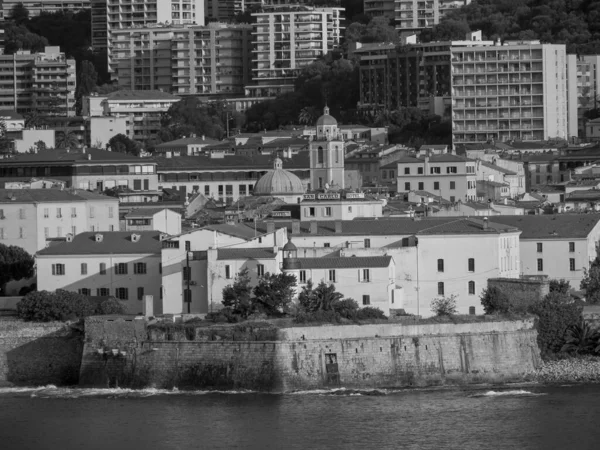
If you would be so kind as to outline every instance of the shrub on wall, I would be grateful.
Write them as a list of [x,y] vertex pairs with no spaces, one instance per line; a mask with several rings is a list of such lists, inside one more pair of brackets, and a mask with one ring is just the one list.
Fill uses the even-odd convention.
[[483,291],[481,298],[481,303],[486,314],[505,314],[511,312],[512,306],[509,297],[501,290],[494,285]]
[[448,316],[457,314],[456,299],[457,295],[452,295],[448,297],[441,297],[433,299],[430,305],[432,312],[437,316]]
[[96,307],[94,314],[99,315],[116,315],[125,314],[125,308],[121,302],[117,299],[113,297],[106,299],[99,303]]

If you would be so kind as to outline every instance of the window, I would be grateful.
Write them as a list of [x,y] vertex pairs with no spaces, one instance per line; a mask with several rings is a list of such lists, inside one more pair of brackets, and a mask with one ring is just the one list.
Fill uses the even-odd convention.
[[330,217],[332,214],[332,208],[330,207],[325,207],[324,210],[324,216],[326,217]]
[[71,208],[71,216],[72,218],[76,218],[77,216],[77,212],[76,208]]
[[370,305],[370,295],[363,295],[362,298],[362,303],[364,306],[369,305]]
[[335,283],[336,281],[336,271],[332,269],[328,271],[328,280]]
[[449,200],[451,201],[449,202],[455,203],[456,199],[455,200],[455,196],[450,196]]
[[184,292],[184,302],[187,303],[191,303],[192,301],[192,291],[189,289],[185,289]]
[[433,185],[433,189],[437,191],[438,190],[440,190],[440,183],[438,182],[434,182]]
[[471,295],[475,295],[475,282],[473,281],[469,281],[468,284],[468,294]]
[[65,266],[66,265],[57,263],[58,264],[52,264],[52,275],[65,275]]
[[569,252],[575,252],[575,243],[573,242],[569,242]]
[[424,190],[424,182],[419,182],[418,185],[418,190]]
[[162,274],[162,263],[159,263],[159,274]]
[[49,229],[50,228],[46,227],[44,229],[44,234],[45,238],[48,238],[50,233],[49,234]]
[[205,185],[204,188],[204,195],[206,196],[210,196],[210,187],[209,185]]
[[137,296],[138,300],[142,300],[144,296],[144,287],[138,287],[137,290]]
[[26,212],[24,208],[20,208],[22,209],[19,209],[19,218],[22,219],[26,219]]
[[543,244],[541,243],[537,243],[537,252],[540,253],[543,251]]
[[570,258],[569,261],[570,271],[574,271],[576,270],[575,265],[575,260],[574,258]]
[[324,248],[330,248],[330,243],[324,243]]
[[142,189],[142,180],[140,179],[134,179],[133,182],[133,190],[137,191],[141,191]]
[[113,218],[114,216],[114,207],[110,206],[109,205],[108,212],[108,216],[109,218]]
[[57,227],[57,232],[56,236],[58,237],[62,237],[62,227]]
[[225,277],[226,279],[230,279],[232,278],[231,273],[231,267],[230,265],[226,265],[225,268]]
[[104,263],[100,263],[99,266],[99,274],[102,275],[106,275],[106,264]]
[[19,238],[23,239],[24,238],[26,237],[26,233],[24,228],[22,227],[20,227],[19,230]]
[[450,181],[450,190],[455,190],[456,186],[456,183],[454,181]]
[[300,270],[299,275],[299,282],[302,283],[306,283],[306,271],[304,270]]
[[443,296],[444,294],[444,282],[438,282],[438,295]]
[[404,170],[404,174],[409,175],[410,173],[410,167],[405,167]]
[[44,218],[49,218],[49,208],[44,208]]
[[95,211],[93,206],[90,206],[89,212],[89,216],[90,218],[94,218],[95,216]]
[[87,275],[88,272],[87,267],[87,263],[81,263],[81,275]]
[[77,233],[77,231],[76,226],[72,226],[71,229],[71,233],[74,237]]
[[469,258],[468,261],[468,271],[470,272],[474,272],[475,270],[475,259],[473,258]]
[[185,241],[185,250],[189,252],[190,250],[191,252],[191,242],[189,241]]
[[439,167],[430,167],[430,174],[440,174],[441,172],[441,168]]
[[423,167],[418,167],[418,174],[423,174],[424,170]]
[[118,275],[126,275],[128,272],[126,263],[118,263],[115,267],[115,273]]
[[405,191],[410,191],[411,187],[411,183],[410,182],[406,182],[404,183]]
[[444,260],[442,259],[438,259],[437,262],[437,271],[440,272],[444,272]]
[[109,296],[110,294],[109,289],[107,288],[98,288],[97,291],[97,295],[100,296],[104,297],[105,296]]
[[370,282],[370,269],[363,269],[362,272],[362,281],[365,282]]
[[91,294],[91,290],[88,288],[81,288],[78,290],[79,294],[81,294],[86,296],[90,296]]
[[307,208],[307,216],[310,217],[314,217],[315,215],[315,209],[314,207],[311,207]]
[[370,239],[364,239],[364,247],[366,248],[370,248],[371,246]]
[[323,164],[324,162],[324,151],[322,147],[318,147],[317,152],[317,163],[319,164]]
[[186,281],[192,280],[191,279],[191,268],[189,267],[183,267],[182,276],[183,274],[183,280]]
[[539,271],[543,271],[543,259],[537,259],[537,270]]
[[140,263],[134,263],[134,274],[146,274],[147,272],[147,265],[148,264],[139,262]]
[[260,276],[264,276],[265,272],[265,268],[263,264],[258,264],[257,267],[257,275]]
[[56,217],[58,218],[62,218],[62,210],[61,208],[57,208],[56,211]]
[[120,287],[121,288],[116,288],[115,292],[115,296],[117,299],[124,300],[128,300],[128,288]]
[[446,167],[446,170],[447,174],[456,174],[457,172],[457,167],[455,166],[448,166],[450,167]]

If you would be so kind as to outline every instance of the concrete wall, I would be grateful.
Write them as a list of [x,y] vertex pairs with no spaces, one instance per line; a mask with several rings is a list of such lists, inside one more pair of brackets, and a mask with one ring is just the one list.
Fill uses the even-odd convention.
[[[265,391],[284,391],[345,386],[355,388],[432,385],[450,382],[479,382],[517,379],[538,366],[540,362],[536,331],[532,327],[532,321],[497,322],[457,325],[376,325],[361,327],[303,327],[279,330],[285,340],[228,340],[185,332],[187,340],[150,340],[153,336],[145,330],[144,322],[139,320],[112,319],[108,322],[101,318],[88,318],[86,322],[86,337],[81,369],[81,384],[100,386],[113,385],[172,387],[203,389],[249,389]],[[373,334],[375,327],[383,334]],[[182,339],[175,334],[168,337]]]
[[6,384],[27,385],[66,385],[77,384],[83,346],[82,335],[62,323],[29,323],[16,320],[0,320],[0,385]]

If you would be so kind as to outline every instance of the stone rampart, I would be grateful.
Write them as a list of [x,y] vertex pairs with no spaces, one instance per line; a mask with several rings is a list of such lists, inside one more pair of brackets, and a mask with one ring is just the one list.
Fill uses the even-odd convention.
[[285,391],[343,386],[358,388],[435,385],[451,382],[477,382],[518,380],[523,374],[533,371],[541,362],[532,320],[462,324],[401,325],[397,324],[283,328],[277,341],[225,340],[215,334],[215,340],[195,340],[198,334],[185,333],[186,341],[174,335],[178,340],[154,340],[157,334],[147,330],[143,321],[114,318],[108,325],[105,318],[89,318],[86,322],[86,337],[80,377],[82,384],[100,386],[115,385],[137,387],[151,386],[165,388],[218,389],[248,389],[266,391]]
[[0,320],[0,385],[6,384],[25,385],[45,385],[49,384],[62,385],[77,384],[83,346],[82,334],[62,323],[31,323],[13,319]]

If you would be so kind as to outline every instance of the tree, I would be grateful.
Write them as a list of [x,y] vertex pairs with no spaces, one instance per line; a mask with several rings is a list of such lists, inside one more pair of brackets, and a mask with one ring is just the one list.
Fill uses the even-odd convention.
[[[585,298],[587,302],[593,304],[600,303],[600,255],[599,253],[591,264],[589,269],[584,269],[584,277],[580,284],[580,289],[585,290],[586,293]],[[599,250],[597,247],[597,254]]]
[[243,318],[247,318],[252,312],[252,301],[251,297],[252,289],[250,285],[250,279],[248,269],[244,268],[236,277],[233,284],[228,285],[223,288],[222,294],[223,298],[222,303],[226,308],[230,308],[232,313],[241,315]]
[[89,95],[95,89],[98,79],[98,75],[92,62],[84,59],[81,63],[77,71],[76,101],[76,109],[78,114],[81,115],[82,98]]
[[15,24],[20,25],[26,24],[29,20],[29,11],[22,3],[18,3],[12,7],[9,17],[9,20],[13,21]]
[[433,299],[430,305],[432,312],[437,316],[448,316],[455,315],[457,312],[456,300],[457,296],[454,294],[448,297],[441,297]]
[[507,295],[496,286],[492,286],[483,290],[481,297],[481,301],[485,314],[507,314],[512,308],[511,302]]
[[80,146],[79,140],[75,132],[64,129],[56,132],[55,143],[55,147],[58,149],[76,148]]
[[0,243],[0,287],[2,287],[9,282],[13,281],[17,281],[30,278],[34,276],[34,258],[22,248],[17,246],[7,246]]
[[399,42],[399,36],[394,27],[390,26],[388,18],[383,16],[382,16],[372,18],[366,25],[364,23],[358,22],[351,23],[346,30],[345,37],[345,44],[349,46],[357,42],[363,43],[386,42]]
[[343,294],[337,292],[334,284],[328,284],[323,281],[320,282],[317,287],[313,289],[312,279],[303,288],[299,295],[299,304],[306,312],[327,311],[333,311],[336,306],[343,298]]
[[8,138],[7,133],[6,121],[0,119],[0,154],[5,154],[11,152],[12,148],[12,141]]
[[591,327],[589,323],[582,319],[579,323],[570,326],[567,330],[565,337],[565,344],[561,347],[561,352],[571,353],[576,355],[581,354],[590,354],[595,352],[600,337],[600,333]]
[[319,116],[316,107],[306,106],[301,110],[299,114],[298,121],[300,124],[311,125],[314,123]]
[[32,53],[44,51],[44,48],[49,45],[48,41],[46,38],[31,32],[23,25],[17,25],[11,22],[7,22],[4,26],[4,33],[5,37],[4,52],[6,54],[14,54],[20,50],[30,50]]
[[569,293],[571,288],[570,286],[570,282],[566,280],[562,279],[558,280],[559,279],[552,279],[549,283],[549,292],[556,292],[564,294],[568,294]]
[[259,279],[259,280],[253,291],[254,297],[253,301],[257,311],[265,313],[270,316],[277,316],[288,312],[289,305],[291,304],[294,294],[294,289],[297,283],[294,275],[284,273],[274,274],[267,273]]
[[36,111],[31,111],[33,112],[26,113],[25,116],[25,127],[28,128],[37,128],[43,126],[46,122],[45,118]]
[[137,142],[131,139],[123,134],[117,134],[110,139],[108,143],[109,148],[114,152],[127,153],[139,156],[141,149],[141,145]]

